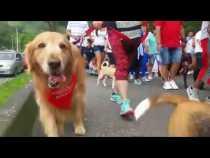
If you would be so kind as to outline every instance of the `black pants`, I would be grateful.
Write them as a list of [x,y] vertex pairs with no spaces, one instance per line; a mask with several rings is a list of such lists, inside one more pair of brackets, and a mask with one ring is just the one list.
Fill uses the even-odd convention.
[[202,53],[197,53],[195,54],[196,56],[197,66],[195,70],[194,71],[193,77],[194,81],[197,79],[199,73],[202,66]]
[[137,49],[140,44],[140,42],[139,38],[134,38],[136,39],[132,39],[133,43],[134,43],[136,48],[136,52],[135,53],[131,64],[129,70],[131,71],[129,72],[134,72],[135,74],[135,79],[138,79],[140,77],[139,66],[140,68],[140,63],[138,59],[138,54]]

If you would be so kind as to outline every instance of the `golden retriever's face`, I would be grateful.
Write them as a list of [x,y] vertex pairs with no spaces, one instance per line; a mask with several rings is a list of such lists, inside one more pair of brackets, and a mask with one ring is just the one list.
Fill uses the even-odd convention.
[[72,57],[70,44],[64,35],[54,32],[46,32],[39,34],[32,42],[27,45],[26,50],[26,55],[28,58],[28,62],[29,66],[31,69],[31,71],[35,71],[37,66],[40,68],[43,73],[47,75],[58,76],[63,74],[68,63],[68,62],[72,61],[71,59]]

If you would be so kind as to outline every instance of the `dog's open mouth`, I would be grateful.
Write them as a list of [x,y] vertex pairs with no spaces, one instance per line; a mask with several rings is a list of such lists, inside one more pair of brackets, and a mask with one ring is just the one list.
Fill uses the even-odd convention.
[[62,74],[58,75],[49,75],[48,78],[48,87],[51,88],[59,88],[60,83],[67,81],[66,80],[66,76]]

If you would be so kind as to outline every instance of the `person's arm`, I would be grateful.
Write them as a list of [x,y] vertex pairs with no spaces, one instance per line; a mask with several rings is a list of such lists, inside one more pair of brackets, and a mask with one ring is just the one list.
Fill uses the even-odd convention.
[[181,32],[181,36],[182,40],[181,38],[182,42],[184,42],[185,36],[184,28],[182,26]]
[[66,32],[69,32],[70,34],[71,30],[71,25],[70,20],[67,25]]
[[161,38],[160,31],[161,27],[160,26],[156,26],[156,34],[157,48],[157,49],[159,53],[162,46],[161,45]]

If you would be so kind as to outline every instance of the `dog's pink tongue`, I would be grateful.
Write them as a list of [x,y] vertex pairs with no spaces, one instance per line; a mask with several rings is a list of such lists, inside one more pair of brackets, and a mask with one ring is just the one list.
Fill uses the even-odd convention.
[[49,76],[49,80],[55,82],[65,82],[66,80],[66,79],[65,75],[62,75],[58,76]]

